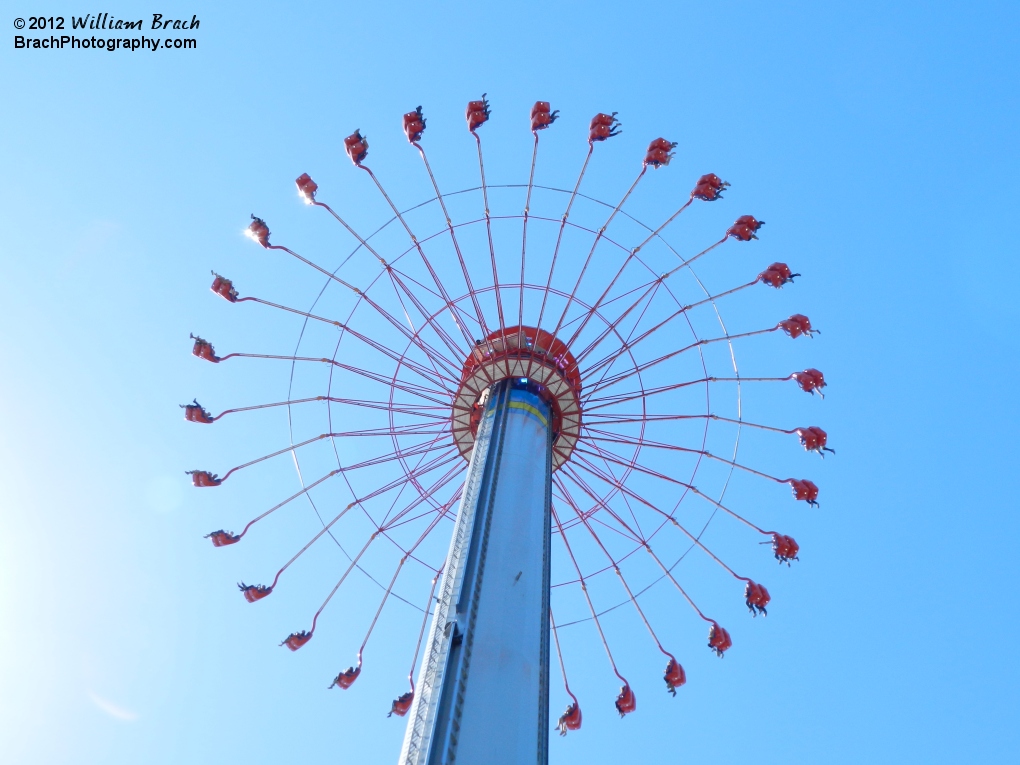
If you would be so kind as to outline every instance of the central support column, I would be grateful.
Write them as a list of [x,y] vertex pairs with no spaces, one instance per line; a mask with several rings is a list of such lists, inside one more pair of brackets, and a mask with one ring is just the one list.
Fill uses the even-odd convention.
[[413,705],[400,761],[401,765],[450,765],[454,763],[498,765],[547,764],[548,726],[550,527],[552,440],[549,408],[529,381],[515,377],[490,387],[472,456]]

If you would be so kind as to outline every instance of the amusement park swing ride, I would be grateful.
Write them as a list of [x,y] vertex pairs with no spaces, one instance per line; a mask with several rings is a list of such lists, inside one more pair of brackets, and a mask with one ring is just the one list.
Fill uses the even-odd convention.
[[[288,400],[210,412],[196,401],[183,407],[186,420],[207,425],[242,412],[284,406],[291,420],[291,444],[218,475],[206,470],[188,471],[195,487],[215,487],[265,460],[290,454],[302,487],[234,531],[218,529],[207,536],[217,549],[236,545],[272,515],[299,498],[310,503],[322,527],[263,584],[238,585],[249,604],[275,594],[292,565],[326,535],[347,555],[338,579],[304,629],[290,633],[280,645],[297,652],[316,636],[321,615],[354,571],[376,583],[383,593],[352,664],[335,675],[330,688],[350,689],[362,676],[364,652],[387,601],[398,596],[398,578],[418,574],[421,617],[411,657],[408,689],[393,700],[389,714],[408,719],[400,763],[548,762],[551,656],[556,655],[568,704],[555,725],[563,736],[582,727],[581,701],[571,690],[555,616],[580,604],[597,637],[619,684],[614,705],[621,718],[636,711],[637,694],[603,628],[604,613],[624,604],[633,609],[665,661],[662,679],[673,696],[688,678],[639,600],[644,589],[624,572],[643,563],[708,625],[708,648],[722,658],[733,644],[728,630],[706,613],[678,578],[677,563],[691,551],[739,582],[750,615],[765,615],[772,598],[765,586],[736,570],[701,540],[710,521],[770,547],[780,565],[799,560],[796,540],[722,501],[731,475],[742,472],[762,481],[761,491],[786,483],[794,499],[815,507],[820,489],[810,479],[774,477],[740,462],[735,445],[742,426],[770,432],[824,456],[828,436],[819,426],[791,427],[745,420],[740,409],[740,386],[783,382],[821,397],[825,377],[813,367],[771,377],[742,377],[733,358],[734,344],[773,332],[796,338],[816,333],[808,317],[797,313],[763,328],[729,334],[716,304],[746,290],[781,289],[799,275],[779,261],[747,272],[735,286],[711,294],[693,270],[718,249],[749,246],[764,222],[742,214],[702,251],[681,254],[663,235],[690,208],[719,201],[729,185],[714,174],[703,174],[672,215],[657,227],[645,226],[623,209],[649,171],[670,166],[676,144],[661,137],[650,142],[636,177],[614,205],[597,201],[580,191],[601,145],[621,131],[616,114],[597,114],[589,123],[586,153],[572,188],[561,189],[534,182],[541,134],[559,118],[546,101],[531,109],[532,152],[528,183],[498,186],[487,183],[480,129],[491,117],[485,96],[466,107],[467,128],[477,147],[479,186],[444,194],[422,143],[427,123],[421,108],[403,115],[403,129],[434,195],[423,204],[401,210],[368,164],[369,143],[359,129],[343,141],[347,155],[392,214],[383,228],[365,233],[319,197],[319,186],[305,173],[295,181],[300,198],[337,222],[355,249],[338,267],[276,243],[267,222],[253,215],[247,234],[264,249],[299,263],[326,283],[308,311],[241,294],[230,279],[215,273],[211,291],[232,304],[249,302],[302,317],[305,326],[292,355],[234,351],[219,357],[210,341],[193,335],[193,355],[211,363],[245,358],[292,366]],[[308,478],[300,460],[314,449],[326,450],[335,466]],[[312,368],[323,370],[317,395],[298,395],[294,374]],[[377,579],[369,570],[370,552],[379,550],[392,569]],[[709,450],[721,428],[733,436],[726,455]],[[720,486],[709,492],[693,482],[715,469]],[[325,427],[303,416],[308,410],[326,414]],[[498,199],[519,206],[521,213],[497,210]],[[498,727],[486,718],[491,708],[502,710]],[[322,493],[332,485],[347,501]]]

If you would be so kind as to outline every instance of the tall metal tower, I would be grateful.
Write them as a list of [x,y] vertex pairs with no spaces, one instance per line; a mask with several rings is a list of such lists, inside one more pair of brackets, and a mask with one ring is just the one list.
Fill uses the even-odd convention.
[[[451,544],[441,593],[426,647],[425,656],[400,761],[409,764],[471,762],[542,763],[547,761],[548,715],[551,449],[550,408],[527,379],[501,380],[485,391],[484,409]],[[500,709],[500,724],[493,725],[492,713]]]
[[[567,374],[577,363],[564,345],[547,333],[528,327],[511,327],[493,334],[479,345],[465,365],[457,398],[462,416],[454,426],[461,450],[471,447],[471,457],[440,594],[429,637],[400,762],[409,765],[467,762],[545,763],[547,759],[549,707],[549,617],[551,541],[551,480],[553,465],[568,459],[580,425],[577,377]],[[492,725],[491,710],[500,709],[501,725]]]

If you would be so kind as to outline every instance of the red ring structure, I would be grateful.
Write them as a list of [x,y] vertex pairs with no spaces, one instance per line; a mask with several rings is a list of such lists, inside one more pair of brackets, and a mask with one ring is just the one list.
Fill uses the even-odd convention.
[[460,384],[454,398],[451,416],[454,442],[465,460],[470,459],[488,391],[494,383],[511,378],[527,378],[536,384],[538,393],[549,405],[552,413],[553,446],[552,467],[554,471],[567,462],[580,436],[581,422],[581,379],[576,360],[565,344],[547,331],[526,326],[515,326],[492,332],[482,341],[478,341],[474,350],[464,362]]

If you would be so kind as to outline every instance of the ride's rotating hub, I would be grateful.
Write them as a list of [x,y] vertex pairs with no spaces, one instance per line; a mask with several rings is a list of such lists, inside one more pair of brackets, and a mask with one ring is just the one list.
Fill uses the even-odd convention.
[[453,437],[459,451],[466,460],[470,460],[482,414],[492,386],[505,380],[518,380],[524,382],[550,407],[553,444],[552,469],[556,470],[569,460],[580,435],[582,416],[580,397],[582,385],[577,363],[565,344],[547,331],[526,326],[517,326],[495,331],[479,342],[464,363],[461,380],[453,402],[451,416]]

